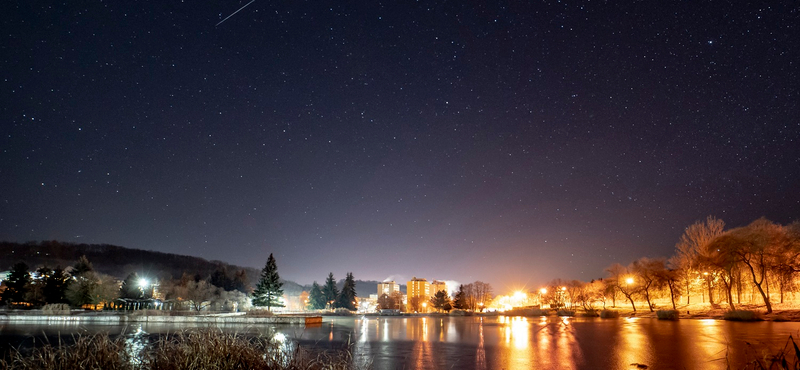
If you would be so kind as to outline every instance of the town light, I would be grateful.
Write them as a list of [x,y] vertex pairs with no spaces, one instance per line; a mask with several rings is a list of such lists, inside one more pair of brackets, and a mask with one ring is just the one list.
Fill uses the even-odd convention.
[[143,288],[147,287],[149,284],[146,278],[140,278],[138,282],[139,286]]
[[540,291],[541,294],[547,294],[547,289],[545,288],[541,288]]

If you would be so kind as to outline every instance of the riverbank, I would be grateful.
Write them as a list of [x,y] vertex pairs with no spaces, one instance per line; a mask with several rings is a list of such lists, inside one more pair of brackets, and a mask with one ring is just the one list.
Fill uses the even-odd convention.
[[37,323],[80,322],[116,324],[134,322],[157,323],[195,323],[254,324],[299,325],[306,326],[322,324],[322,317],[316,315],[312,316],[298,315],[280,315],[260,316],[248,315],[244,312],[232,313],[223,313],[180,315],[150,314],[138,311],[120,312],[73,311],[68,314],[45,314],[40,312],[22,311],[0,312],[0,321],[14,322]]
[[[778,303],[773,305],[773,312],[766,315],[766,307],[762,305],[745,304],[735,305],[736,310],[740,310],[753,311],[758,313],[764,321],[789,322],[800,322],[800,307],[795,303]],[[677,310],[679,314],[679,319],[687,319],[704,320],[708,319],[717,320],[723,320],[726,312],[730,312],[730,307],[725,304],[712,306],[707,303],[699,303],[701,304],[681,305],[677,305]],[[638,304],[636,312],[629,306],[607,307],[606,309],[617,311],[621,317],[657,318],[657,310],[672,310],[672,306],[666,307],[656,307],[652,313],[645,303],[640,306]],[[581,311],[576,312],[579,316]]]

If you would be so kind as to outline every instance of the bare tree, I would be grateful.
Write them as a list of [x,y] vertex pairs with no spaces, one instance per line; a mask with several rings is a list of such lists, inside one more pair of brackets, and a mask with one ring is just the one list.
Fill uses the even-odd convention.
[[569,308],[572,308],[576,305],[581,304],[579,295],[580,295],[586,283],[576,280],[570,280],[564,287],[566,288],[565,292],[567,300],[569,304]]
[[184,298],[189,301],[190,307],[196,311],[199,311],[208,306],[211,302],[218,294],[218,288],[212,285],[205,280],[196,281],[192,280],[186,284],[185,296]]
[[628,269],[617,263],[616,263],[606,269],[610,276],[608,280],[618,290],[630,301],[633,311],[636,312],[635,304],[633,299],[633,295],[639,292],[640,288],[638,282],[631,275]]
[[[691,286],[695,276],[699,271],[702,268],[698,261],[699,254],[709,251],[707,247],[710,242],[723,233],[725,224],[723,221],[712,216],[708,216],[705,221],[697,221],[693,224],[687,227],[676,246],[675,266],[681,271],[684,286],[686,290],[687,304],[690,304]],[[712,288],[711,281],[707,278],[709,299],[712,304]]]
[[[730,248],[720,241],[725,240],[727,233],[723,233],[706,245],[705,250],[702,251],[698,257],[699,264],[705,268],[704,275],[709,286],[709,295],[711,294],[710,287],[710,280],[717,278],[722,281],[726,296],[727,301],[731,310],[735,310],[735,307],[732,296],[732,289],[738,272],[739,264],[739,260],[734,249]],[[713,305],[712,297],[708,300]]]
[[594,280],[582,284],[576,297],[574,302],[582,306],[587,311],[591,311],[595,310],[595,303],[602,301],[605,308],[605,294],[604,296],[605,285],[603,280]]
[[395,301],[391,295],[384,293],[378,298],[377,304],[379,309],[395,309],[396,305]]
[[783,227],[785,234],[781,247],[777,252],[778,256],[775,261],[774,272],[777,276],[777,279],[780,291],[780,302],[783,303],[785,292],[795,290],[794,274],[800,270],[800,221],[796,221]]
[[413,296],[415,297],[411,297],[408,301],[408,311],[411,312],[422,312],[423,304],[424,303],[428,301],[424,298],[426,297],[418,296]]
[[474,288],[475,299],[478,306],[478,310],[482,311],[492,300],[492,289],[490,284],[479,281],[473,282]]
[[772,307],[769,296],[765,291],[769,271],[777,265],[782,252],[791,244],[783,227],[768,220],[761,218],[744,227],[733,229],[715,240],[713,248],[730,255],[736,256],[749,272],[753,283],[761,295],[768,313],[772,313]]
[[638,287],[645,298],[650,312],[654,312],[654,306],[651,299],[651,290],[659,288],[660,279],[658,277],[661,272],[665,270],[664,259],[651,259],[643,257],[632,263],[630,270],[638,282]]
[[[660,287],[666,286],[669,290],[671,302],[673,310],[677,310],[676,303],[676,299],[680,294],[680,289],[679,285],[681,281],[681,271],[677,269],[664,268],[663,270],[657,271],[656,276],[659,282]],[[668,266],[674,261],[671,259],[667,261]]]

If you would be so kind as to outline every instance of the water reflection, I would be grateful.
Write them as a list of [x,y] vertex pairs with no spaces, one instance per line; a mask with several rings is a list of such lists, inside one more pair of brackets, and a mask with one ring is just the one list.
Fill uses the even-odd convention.
[[[615,319],[552,317],[463,317],[431,316],[427,317],[391,317],[325,318],[324,325],[312,327],[224,325],[214,326],[218,330],[250,335],[270,335],[289,350],[298,345],[325,349],[340,348],[352,344],[355,362],[371,361],[375,368],[461,369],[572,368],[629,369],[631,364],[644,364],[652,368],[692,368],[719,369],[743,367],[756,351],[747,342],[765,350],[772,347],[772,353],[784,346],[789,334],[800,332],[800,323],[735,323],[720,321],[685,320],[674,322],[659,321],[654,319]],[[12,343],[16,346],[34,337],[54,343],[75,333],[107,332],[112,337],[123,335],[126,340],[126,350],[132,359],[142,358],[141,353],[156,337],[188,328],[201,328],[207,325],[194,326],[144,323],[131,326],[117,325],[77,325],[73,322],[51,325],[28,325],[1,323],[0,328],[0,343]]]
[[650,366],[654,365],[650,356],[650,351],[649,338],[645,336],[639,323],[641,319],[637,318],[623,318],[619,338],[620,339],[614,352],[619,356],[621,363],[626,364],[640,364]]
[[487,369],[485,347],[483,323],[483,318],[481,318],[479,322],[478,330],[479,340],[478,347],[476,353],[476,369],[483,370]]
[[137,325],[133,331],[126,338],[124,342],[124,349],[131,363],[135,367],[141,366],[145,355],[145,351],[149,344],[147,333],[142,329],[142,325]]
[[500,317],[499,321],[504,324],[503,330],[505,338],[504,342],[507,348],[506,361],[504,368],[516,369],[531,368],[532,364],[532,352],[530,349],[531,326],[526,317]]

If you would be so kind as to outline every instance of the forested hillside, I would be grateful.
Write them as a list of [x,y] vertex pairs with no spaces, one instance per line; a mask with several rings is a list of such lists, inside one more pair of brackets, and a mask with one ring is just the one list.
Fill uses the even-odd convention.
[[[245,269],[250,287],[254,287],[260,274],[260,269],[236,266],[220,261],[210,261],[197,257],[121,247],[107,244],[79,244],[53,241],[22,243],[0,242],[0,271],[7,271],[17,262],[25,262],[32,270],[41,266],[56,267],[65,267],[73,265],[84,254],[97,271],[122,279],[130,273],[161,278],[180,278],[184,272],[193,275],[198,275],[202,278],[213,277],[218,271],[230,274]],[[287,294],[297,294],[298,285],[287,280],[285,290]]]

